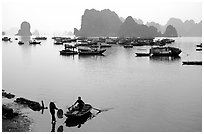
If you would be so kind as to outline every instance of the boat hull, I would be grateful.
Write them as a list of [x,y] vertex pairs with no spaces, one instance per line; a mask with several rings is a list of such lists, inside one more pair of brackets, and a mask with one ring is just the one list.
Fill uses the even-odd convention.
[[62,51],[64,50],[60,51],[60,55],[74,55],[79,53],[75,51]]
[[181,50],[177,48],[171,47],[153,47],[155,48],[151,48],[150,51],[151,56],[179,56],[179,55],[181,52]]
[[85,104],[85,105],[81,111],[75,110],[71,110],[66,113],[65,116],[71,118],[77,118],[82,117],[89,113],[92,109],[92,106],[89,104]]
[[78,54],[81,55],[102,55],[106,50],[105,48],[104,50],[94,51],[79,51]]

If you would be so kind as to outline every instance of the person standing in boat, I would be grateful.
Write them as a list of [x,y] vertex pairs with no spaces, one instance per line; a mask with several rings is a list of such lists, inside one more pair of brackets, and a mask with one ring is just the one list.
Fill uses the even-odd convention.
[[56,121],[55,114],[55,110],[59,110],[58,109],[54,103],[55,102],[50,102],[49,106],[51,115],[52,117],[52,123],[55,123]]
[[78,97],[78,99],[74,104],[73,106],[78,103],[77,107],[78,106],[79,107],[79,111],[81,111],[83,108],[85,104],[81,98],[82,97]]

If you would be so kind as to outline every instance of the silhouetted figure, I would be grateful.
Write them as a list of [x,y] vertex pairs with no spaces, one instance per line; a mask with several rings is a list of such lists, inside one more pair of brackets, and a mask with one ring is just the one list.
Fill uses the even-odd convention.
[[50,107],[50,112],[52,116],[52,123],[55,122],[56,122],[55,114],[55,110],[59,110],[58,109],[54,103],[55,102],[50,102],[49,109]]
[[17,34],[15,35],[24,36],[31,36],[32,35],[30,31],[30,24],[27,22],[25,21],[21,23],[21,28],[19,29]]
[[81,100],[81,97],[78,97],[78,99],[74,104],[74,105],[78,103],[78,105],[77,105],[79,109],[80,112],[83,108],[85,103]]

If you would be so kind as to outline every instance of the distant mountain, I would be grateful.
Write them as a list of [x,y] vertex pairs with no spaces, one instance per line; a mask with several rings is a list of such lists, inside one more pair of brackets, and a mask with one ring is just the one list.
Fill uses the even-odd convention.
[[121,22],[123,23],[125,20],[123,17],[120,17]]
[[38,30],[36,30],[31,34],[35,36],[39,36],[40,34]]
[[140,19],[133,18],[136,23],[139,24],[143,24],[143,21]]
[[168,25],[165,32],[164,32],[163,36],[166,37],[178,37],[177,31],[172,25]]
[[[184,22],[181,20],[177,18],[170,18],[166,24],[165,25],[161,25],[158,23],[152,22],[148,22],[144,25],[142,20],[133,18],[130,16],[125,19],[122,17],[118,17],[118,16],[115,12],[108,10],[110,9],[105,9],[100,11],[93,9],[89,10],[87,8],[82,16],[81,26],[80,30],[79,30],[75,28],[74,31],[74,35],[79,36],[83,36],[87,37],[94,36],[126,36],[147,37],[153,37],[162,36],[162,34],[166,35],[167,36],[202,36],[202,20],[198,23],[196,23],[192,20],[188,20]],[[169,27],[167,26],[172,25]]]
[[[86,9],[83,16],[82,17],[81,28],[78,33],[78,35],[83,36],[116,36],[119,28],[122,23],[120,19],[116,13],[107,9],[103,9],[105,10],[100,11],[93,9],[90,10]],[[76,28],[75,31],[77,31]]]
[[21,25],[20,29],[19,29],[17,34],[15,35],[24,36],[31,36],[32,35],[30,31],[31,25],[30,27],[30,23],[29,23],[25,21],[21,23]]
[[156,27],[160,32],[164,33],[166,28],[167,28],[168,25],[171,25],[176,28],[178,35],[179,36],[202,36],[202,21],[198,22],[200,23],[195,23],[194,20],[186,20],[184,23],[181,19],[175,18],[170,18],[165,25],[161,25],[158,23],[153,22],[149,22],[145,25],[152,26]]
[[74,35],[76,36],[80,36],[79,30],[76,28],[74,28]]
[[166,27],[159,24],[160,23],[151,22],[147,22],[146,25],[149,26],[153,26],[159,30],[157,31],[160,31],[161,33],[165,33],[164,32],[166,28]]
[[136,23],[134,19],[130,16],[128,16],[124,22],[120,27],[118,34],[119,37],[138,37],[147,38],[152,37],[161,36],[161,33],[157,31],[157,29],[155,27],[151,26],[149,27],[145,25],[143,25]]

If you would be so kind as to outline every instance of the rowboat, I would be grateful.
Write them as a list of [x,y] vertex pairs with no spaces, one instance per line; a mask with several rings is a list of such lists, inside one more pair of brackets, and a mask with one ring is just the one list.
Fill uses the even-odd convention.
[[77,118],[78,116],[78,118],[81,117],[85,116],[87,114],[92,110],[92,106],[89,104],[85,104],[82,110],[80,111],[79,112],[78,107],[74,108],[72,108],[72,109],[67,111],[65,114],[65,116],[70,118],[71,117]]

